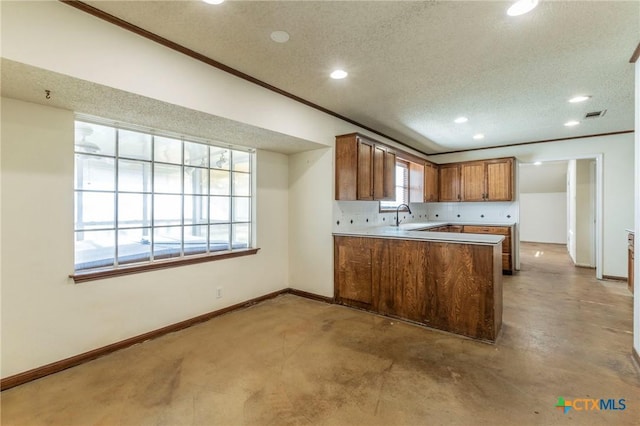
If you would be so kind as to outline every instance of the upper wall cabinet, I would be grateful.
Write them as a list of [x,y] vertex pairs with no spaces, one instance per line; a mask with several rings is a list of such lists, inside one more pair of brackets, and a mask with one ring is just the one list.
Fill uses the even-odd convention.
[[439,183],[438,174],[438,166],[435,164],[426,161],[424,172],[424,202],[438,202],[438,189]]
[[455,163],[451,164],[439,165],[439,201],[443,202],[456,201],[461,201],[460,184],[460,172],[461,168],[459,163]]
[[440,165],[440,201],[512,201],[514,197],[514,158],[502,158],[489,160]]
[[512,201],[514,198],[514,158],[505,158],[486,161],[486,196],[485,200],[490,201]]
[[358,134],[349,134],[336,137],[336,187],[335,200],[391,200],[395,198],[395,168],[396,156],[394,151],[383,145],[377,143]]

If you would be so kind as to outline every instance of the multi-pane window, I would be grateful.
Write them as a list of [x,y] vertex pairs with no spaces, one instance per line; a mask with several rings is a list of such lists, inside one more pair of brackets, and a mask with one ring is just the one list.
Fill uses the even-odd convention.
[[75,269],[79,271],[97,268],[114,268],[120,265],[247,248],[251,247],[252,197],[252,153],[176,138],[160,136],[76,120],[75,157]]
[[403,160],[397,160],[395,170],[396,174],[395,181],[396,185],[395,190],[395,200],[391,201],[380,201],[380,210],[383,211],[387,210],[391,211],[395,211],[398,206],[402,204],[409,204],[410,200],[409,194],[410,192],[409,173],[409,163]]

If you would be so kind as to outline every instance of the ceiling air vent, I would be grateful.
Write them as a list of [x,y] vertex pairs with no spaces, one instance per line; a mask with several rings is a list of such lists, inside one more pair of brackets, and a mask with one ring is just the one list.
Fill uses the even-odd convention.
[[608,110],[604,110],[600,111],[590,112],[585,115],[585,119],[592,119],[596,118],[603,117],[607,111]]

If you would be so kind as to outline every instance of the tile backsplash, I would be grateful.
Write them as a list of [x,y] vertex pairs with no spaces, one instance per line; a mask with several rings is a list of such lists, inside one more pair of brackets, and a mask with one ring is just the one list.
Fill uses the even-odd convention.
[[[476,223],[509,222],[519,222],[519,207],[517,202],[481,202],[467,203],[463,202],[449,203],[410,203],[412,213],[400,212],[401,223],[433,221],[470,222]],[[395,212],[389,213],[379,213],[379,202],[371,201],[333,201],[333,232],[343,231],[355,228],[393,224],[395,220]]]

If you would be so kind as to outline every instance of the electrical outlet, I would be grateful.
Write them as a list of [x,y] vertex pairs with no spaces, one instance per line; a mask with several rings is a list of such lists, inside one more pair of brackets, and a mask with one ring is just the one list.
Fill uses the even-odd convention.
[[222,287],[217,287],[216,292],[216,297],[218,298],[222,298],[222,289],[223,291]]

